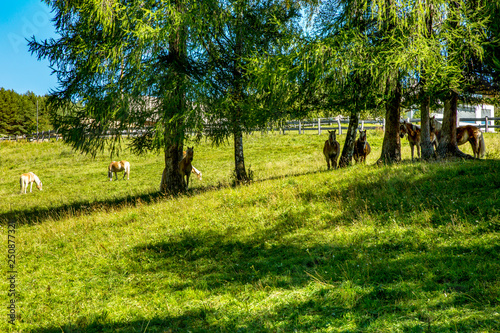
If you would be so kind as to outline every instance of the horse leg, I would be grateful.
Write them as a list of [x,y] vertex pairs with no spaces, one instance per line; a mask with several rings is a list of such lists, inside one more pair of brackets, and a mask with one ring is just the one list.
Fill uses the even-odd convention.
[[30,194],[32,192],[32,188],[33,182],[31,182],[30,185]]
[[420,161],[421,158],[420,149],[420,146],[417,142],[416,146],[417,150],[417,154]]
[[470,139],[470,143],[473,151],[474,158],[478,158],[479,160],[479,155],[478,144],[477,140],[475,138],[471,140]]
[[329,157],[326,157],[327,166],[327,170],[331,169],[330,168],[330,162]]

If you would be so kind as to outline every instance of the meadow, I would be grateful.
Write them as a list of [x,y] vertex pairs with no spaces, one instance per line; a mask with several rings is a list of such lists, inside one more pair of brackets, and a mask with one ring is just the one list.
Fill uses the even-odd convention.
[[[327,171],[321,148],[328,135],[259,133],[244,137],[246,165],[253,173],[253,183],[231,187],[234,159],[231,144],[215,147],[207,142],[196,143],[193,165],[204,173],[202,182],[192,175],[188,194],[170,198],[158,193],[163,161],[162,154],[131,155],[126,148],[116,159],[131,161],[130,181],[107,181],[107,166],[112,159],[106,152],[93,158],[74,151],[62,142],[0,144],[0,214],[2,266],[0,332],[454,332],[500,332],[500,134],[485,134],[487,153],[484,160],[411,162],[408,140],[402,139],[403,162],[390,166],[375,166],[382,146],[382,132],[367,131],[372,150],[366,164]],[[16,324],[8,323],[9,288],[7,259],[9,223],[15,224],[16,278]],[[43,181],[43,191],[19,195],[19,174],[33,170]],[[469,143],[460,148],[471,154]],[[343,146],[345,135],[337,138]]]

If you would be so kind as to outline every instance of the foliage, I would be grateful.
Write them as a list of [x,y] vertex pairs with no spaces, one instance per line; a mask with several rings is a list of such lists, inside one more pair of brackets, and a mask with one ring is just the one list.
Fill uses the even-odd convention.
[[38,103],[38,127],[39,131],[44,131],[53,129],[50,123],[50,109],[47,104],[47,96],[36,96],[33,92],[28,92],[24,94],[19,94],[12,90],[7,90],[0,87],[0,135],[17,135],[30,134],[37,131],[37,101]]

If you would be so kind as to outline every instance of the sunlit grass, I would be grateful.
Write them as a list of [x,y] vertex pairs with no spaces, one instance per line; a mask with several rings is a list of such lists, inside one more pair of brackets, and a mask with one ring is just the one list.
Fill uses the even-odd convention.
[[[327,172],[321,149],[327,136],[287,134],[252,135],[245,138],[245,162],[254,172],[254,183],[231,188],[232,146],[213,147],[205,141],[195,145],[194,165],[203,172],[203,181],[192,178],[193,186],[188,195],[172,198],[157,195],[163,160],[162,155],[133,156],[124,151],[120,157],[132,162],[130,181],[108,182],[105,172],[110,156],[100,155],[95,159],[75,153],[60,143],[0,145],[0,218],[2,222],[2,244],[6,244],[6,221],[13,218],[17,221],[18,319],[15,327],[0,320],[0,331],[37,332],[201,332],[207,331],[362,332],[497,332],[500,324],[500,236],[499,200],[500,186],[500,137],[487,133],[487,159],[478,161],[410,163],[410,148],[405,138],[402,142],[403,163],[391,166],[373,166],[380,153],[382,136],[368,132],[373,151],[366,164]],[[25,171],[34,171],[44,181],[44,191],[19,196],[18,176]],[[7,282],[3,280],[0,286],[6,295]]]

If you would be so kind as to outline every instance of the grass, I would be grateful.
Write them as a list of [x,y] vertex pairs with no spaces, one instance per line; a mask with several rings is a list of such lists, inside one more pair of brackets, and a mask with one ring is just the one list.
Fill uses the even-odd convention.
[[[246,162],[254,173],[254,183],[231,188],[232,148],[228,145],[216,148],[204,142],[195,146],[194,165],[203,172],[203,181],[192,178],[192,188],[187,195],[173,198],[157,194],[162,168],[162,155],[149,154],[144,156],[122,155],[132,164],[130,181],[108,182],[105,169],[111,158],[103,154],[93,159],[73,152],[60,142],[36,144],[4,143],[0,145],[0,224],[2,231],[2,244],[7,244],[7,221],[16,221],[17,320],[14,326],[0,319],[0,331],[13,332],[312,332],[498,332],[500,325],[500,198],[500,136],[486,133],[487,155],[485,160],[443,162],[411,163],[409,144],[402,140],[404,162],[395,165],[378,167],[373,165],[379,156],[382,142],[382,134],[373,132],[367,137],[373,148],[366,164],[328,172],[321,150],[327,136],[286,134],[253,135],[245,138]],[[18,176],[25,171],[34,171],[43,181],[45,190],[19,196]],[[2,278],[0,285],[3,295],[7,295],[8,281]],[[8,276],[5,260],[1,273]],[[470,145],[460,147],[470,153]]]

